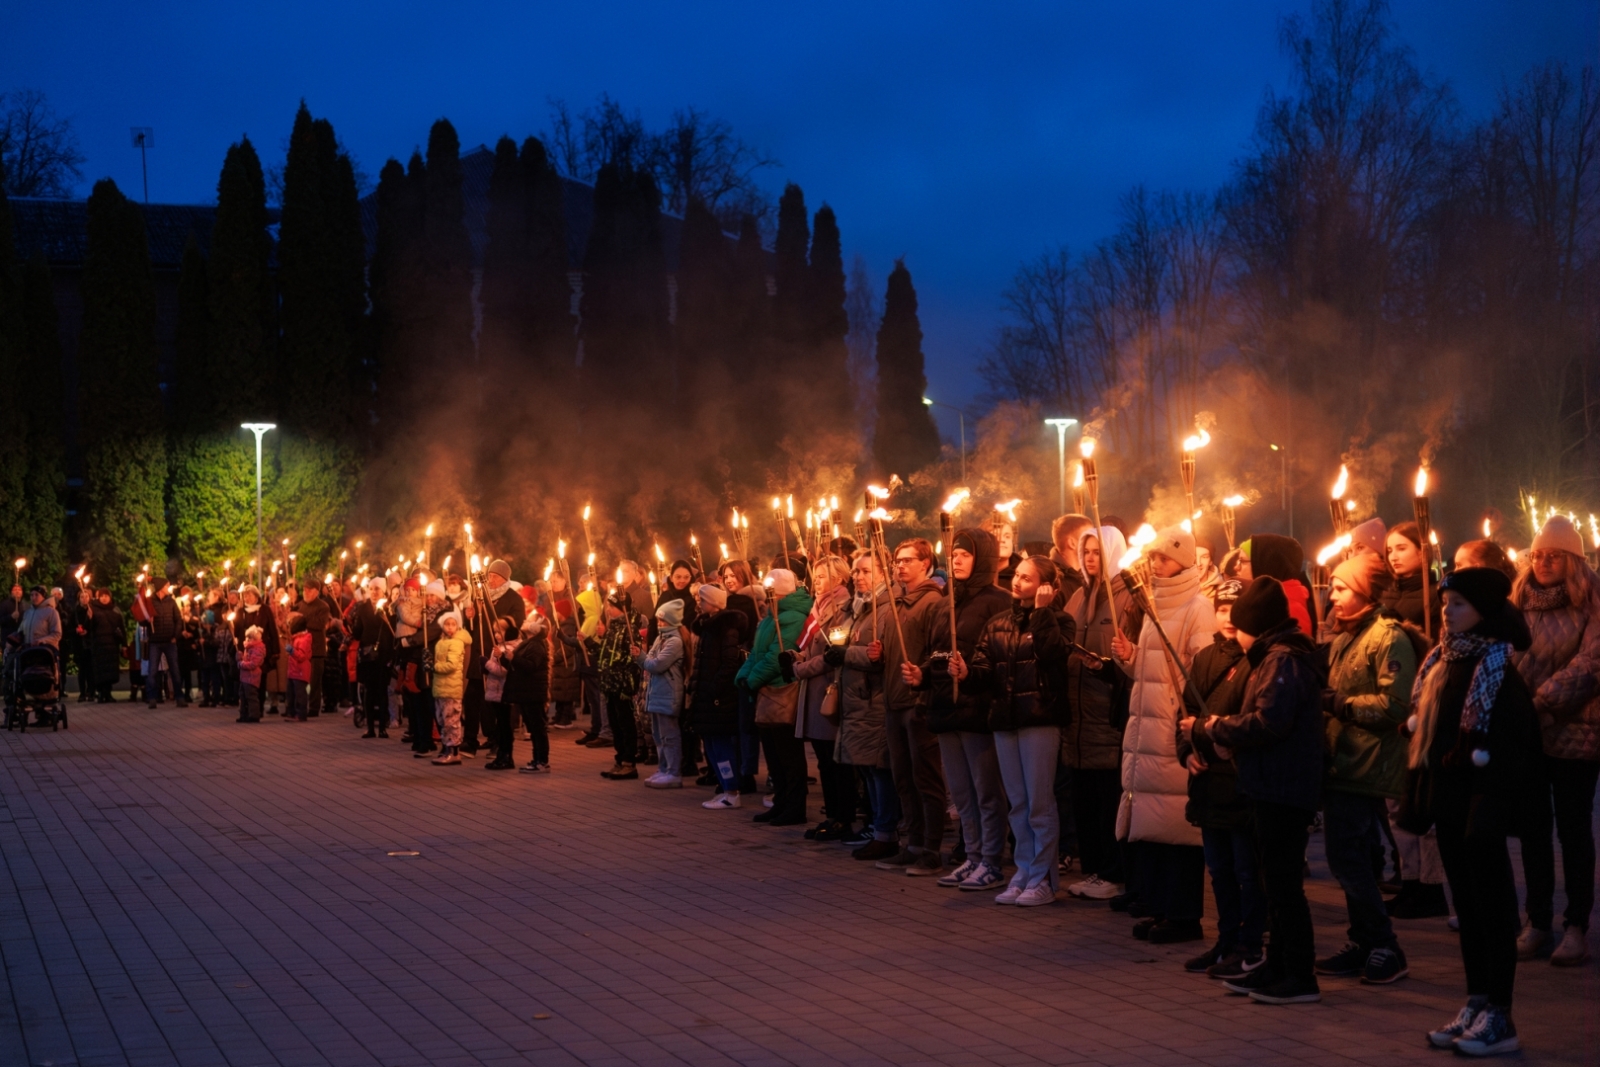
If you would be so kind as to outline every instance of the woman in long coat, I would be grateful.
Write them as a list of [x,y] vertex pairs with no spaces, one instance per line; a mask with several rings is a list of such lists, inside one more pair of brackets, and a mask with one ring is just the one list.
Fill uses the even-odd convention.
[[105,703],[113,701],[112,688],[120,678],[122,653],[126,638],[126,625],[122,613],[114,606],[109,589],[100,589],[91,610],[86,640],[90,651],[97,702]]

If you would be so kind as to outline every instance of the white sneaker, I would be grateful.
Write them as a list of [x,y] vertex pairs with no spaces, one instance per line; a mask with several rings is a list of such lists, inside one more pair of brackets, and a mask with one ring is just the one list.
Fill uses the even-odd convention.
[[647,779],[644,784],[649,788],[658,789],[671,789],[682,788],[682,781],[681,777],[659,773]]
[[1015,900],[1016,905],[1020,907],[1028,907],[1039,906],[1054,903],[1056,898],[1055,891],[1048,881],[1041,882],[1022,891]]
[[1518,960],[1532,960],[1549,951],[1553,943],[1553,936],[1550,930],[1535,928],[1530,921],[1524,925],[1517,938],[1516,944]]
[[729,809],[736,809],[742,807],[739,793],[722,793],[702,803],[703,808],[712,810]]
[[957,868],[939,878],[936,883],[939,886],[949,888],[956,887],[970,876],[975,873],[980,865],[978,861],[969,859]]
[[1000,868],[981,862],[976,869],[958,887],[963,891],[978,891],[989,890],[999,885],[1005,880]]
[[994,903],[998,905],[1015,905],[1024,890],[1020,884],[1012,883],[994,898]]
[[1550,964],[1560,967],[1578,967],[1590,959],[1587,932],[1577,926],[1566,926],[1560,945],[1551,953]]
[[769,809],[773,807],[775,802],[775,795],[769,794],[764,796],[762,802],[764,807]]
[[1122,892],[1122,887],[1106,881],[1098,875],[1091,875],[1090,877],[1070,885],[1067,889],[1068,894],[1079,898],[1097,900],[1107,900]]

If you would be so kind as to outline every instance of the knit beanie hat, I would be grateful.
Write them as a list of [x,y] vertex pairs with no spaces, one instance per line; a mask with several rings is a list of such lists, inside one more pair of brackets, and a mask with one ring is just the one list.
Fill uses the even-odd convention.
[[1259,576],[1244,590],[1232,606],[1231,623],[1237,630],[1252,636],[1258,636],[1288,622],[1290,618],[1288,601],[1281,583],[1276,579],[1269,576]]
[[252,625],[245,630],[245,641],[262,640],[263,631],[261,627]]
[[375,576],[368,580],[366,588],[370,595],[381,595],[387,591],[387,582],[382,576]]
[[719,610],[726,609],[728,598],[727,592],[722,586],[707,583],[699,585],[696,589],[696,597],[711,604]]
[[1511,590],[1511,580],[1497,568],[1473,567],[1454,571],[1440,583],[1441,592],[1451,591],[1467,600],[1484,619],[1495,619],[1509,606],[1507,600]]
[[424,587],[423,592],[428,595],[436,596],[442,598],[448,596],[447,591],[444,583],[437,579],[428,582]]
[[1585,554],[1581,534],[1567,517],[1557,515],[1549,518],[1534,538],[1531,548],[1535,550],[1558,550],[1570,553],[1581,558]]
[[1380,558],[1386,557],[1386,529],[1382,519],[1375,517],[1354,527],[1349,531],[1352,546],[1363,548]]
[[1243,583],[1236,579],[1224,578],[1217,582],[1212,589],[1211,598],[1214,606],[1220,606],[1224,604],[1232,604],[1237,601],[1243,590]]
[[796,575],[792,570],[779,567],[769,571],[767,577],[776,596],[780,598],[788,595],[796,590],[798,583]]
[[509,581],[511,577],[511,567],[502,559],[495,559],[487,566],[487,573],[492,574],[496,574]]
[[1156,539],[1145,547],[1145,553],[1160,553],[1178,562],[1185,569],[1195,566],[1196,560],[1195,537],[1180,526],[1176,525],[1165,528],[1158,533]]
[[1363,553],[1352,557],[1339,564],[1333,571],[1331,578],[1338,579],[1369,602],[1377,601],[1381,594],[1390,585],[1391,575],[1382,556]]
[[681,625],[684,613],[684,606],[682,600],[675,599],[664,602],[656,610],[655,615],[660,622],[670,627],[675,627]]

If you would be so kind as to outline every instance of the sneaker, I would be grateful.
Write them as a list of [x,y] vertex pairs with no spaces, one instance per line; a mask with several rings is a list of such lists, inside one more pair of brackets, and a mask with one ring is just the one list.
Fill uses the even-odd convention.
[[1561,967],[1573,967],[1582,965],[1590,959],[1590,952],[1588,944],[1587,931],[1575,926],[1567,926],[1560,944],[1551,955],[1550,960],[1551,965]]
[[1375,948],[1367,958],[1361,977],[1362,984],[1379,985],[1392,983],[1409,976],[1408,964],[1402,951],[1396,946]]
[[1126,913],[1133,904],[1132,896],[1128,892],[1124,891],[1115,894],[1108,899],[1109,908],[1113,911]]
[[530,763],[519,768],[519,773],[540,774],[550,774],[550,766],[545,763],[530,762]]
[[1067,893],[1076,898],[1095,900],[1109,900],[1122,893],[1122,887],[1106,881],[1097,874],[1067,886]]
[[1203,940],[1204,936],[1203,928],[1198,920],[1190,921],[1161,920],[1151,927],[1146,940],[1153,944],[1172,944]]
[[762,803],[764,807],[769,809],[774,807],[775,801],[775,796],[772,794],[768,794],[763,797]]
[[1372,950],[1348,941],[1341,950],[1333,955],[1316,961],[1314,965],[1314,972],[1318,975],[1333,977],[1353,977],[1362,974]]
[[1219,939],[1208,950],[1186,961],[1183,966],[1184,970],[1189,973],[1206,973],[1213,967],[1232,954],[1233,950],[1231,946],[1224,945]]
[[478,754],[476,749],[469,750],[467,749],[458,750],[460,755],[466,758],[477,758]]
[[924,851],[917,856],[914,862],[905,869],[908,876],[935,876],[940,874],[945,868],[939,852],[929,851]]
[[1548,929],[1539,929],[1530,922],[1524,925],[1516,940],[1517,958],[1521,960],[1534,960],[1551,951],[1554,942],[1552,932]]
[[839,822],[831,821],[817,828],[813,839],[820,842],[827,842],[840,841],[853,834],[852,830]]
[[677,776],[658,774],[646,780],[645,785],[650,788],[657,789],[677,789],[682,788],[682,778]]
[[723,793],[715,796],[709,800],[702,802],[702,807],[709,810],[736,809],[741,806],[740,795],[736,793]]
[[847,833],[838,839],[838,844],[854,849],[872,843],[875,839],[871,829],[863,829]]
[[1206,970],[1206,976],[1211,979],[1222,980],[1236,980],[1259,969],[1266,961],[1260,949],[1252,950],[1235,950]]
[[901,850],[896,842],[873,839],[860,847],[853,850],[851,854],[854,859],[860,861],[879,861],[891,857],[897,857]]
[[985,863],[980,863],[976,870],[958,886],[963,891],[980,891],[989,890],[1001,884],[1006,879],[999,868]]
[[970,859],[938,879],[936,884],[941,887],[954,888],[958,886],[969,877],[975,873],[981,864],[977,861]]
[[1285,979],[1267,984],[1253,990],[1248,994],[1251,1000],[1261,1003],[1277,1005],[1287,1005],[1319,1002],[1321,998],[1320,989],[1314,977],[1308,980]]
[[1015,902],[1018,907],[1033,907],[1046,905],[1054,903],[1056,899],[1056,891],[1048,881],[1043,881],[1022,891],[1017,897]]
[[893,855],[880,860],[875,863],[877,869],[889,871],[904,871],[919,859],[919,854],[913,853],[907,848],[901,848]]
[[1222,979],[1224,987],[1231,995],[1248,995],[1264,987],[1274,984],[1274,979],[1269,969],[1265,966],[1259,966],[1236,977]]
[[1474,997],[1458,1013],[1453,1021],[1440,1028],[1428,1033],[1427,1039],[1434,1048],[1452,1048],[1457,1038],[1461,1037],[1471,1028],[1477,1017],[1486,1006],[1486,998]]
[[1490,1056],[1515,1051],[1521,1046],[1508,1009],[1490,1005],[1479,1012],[1468,1029],[1454,1040],[1454,1049],[1459,1054],[1475,1057]]
[[509,758],[502,758],[498,757],[484,765],[485,770],[495,771],[512,770],[516,768],[513,760]]
[[1023,885],[1012,883],[994,898],[994,903],[998,905],[1015,905],[1024,890]]
[[815,826],[805,831],[802,837],[807,840],[815,840],[819,832],[829,825],[828,820],[824,819]]
[[435,765],[443,766],[458,765],[462,762],[458,753],[447,753],[435,758],[431,762]]

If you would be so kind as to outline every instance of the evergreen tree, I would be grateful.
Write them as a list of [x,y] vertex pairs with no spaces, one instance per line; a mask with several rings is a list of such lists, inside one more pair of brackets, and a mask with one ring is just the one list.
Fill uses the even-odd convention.
[[681,236],[676,302],[678,390],[681,402],[693,409],[714,396],[726,396],[734,383],[723,374],[727,362],[723,350],[729,339],[733,273],[732,250],[715,215],[698,197],[687,204]]
[[586,380],[600,387],[590,395],[640,411],[660,401],[670,386],[666,370],[668,299],[660,219],[660,195],[651,174],[623,163],[607,163],[600,168],[595,187],[595,217],[586,254],[583,311]]
[[274,299],[269,264],[271,241],[267,228],[265,185],[259,159],[248,137],[229,147],[218,182],[217,208],[211,235],[207,277],[210,329],[208,358],[203,370],[205,403],[188,417],[213,422],[220,428],[232,428],[242,421],[275,417]]
[[211,323],[207,262],[192,231],[188,237],[180,267],[177,298],[177,319],[175,333],[175,367],[173,389],[174,422],[191,432],[209,427],[223,415],[217,410],[227,397],[225,381],[212,378],[210,364],[213,357],[210,343]]
[[417,369],[413,355],[416,317],[419,311],[422,289],[421,264],[422,197],[421,192],[424,165],[419,154],[412,155],[412,175],[397,160],[390,158],[381,170],[376,197],[377,234],[371,270],[372,318],[375,369],[383,412],[379,426],[398,431],[400,408],[407,402],[410,377]]
[[546,387],[564,396],[571,387],[574,355],[574,323],[572,308],[571,262],[566,223],[565,187],[542,142],[532,136],[523,142],[520,158],[525,188],[528,250],[529,288],[525,298],[528,321],[528,339],[538,360],[534,370],[546,381]]
[[940,452],[939,433],[923,400],[926,384],[921,328],[917,310],[917,299],[910,274],[903,261],[898,259],[888,281],[884,304],[884,316],[877,337],[878,393],[874,455],[880,476],[896,473],[906,477],[937,459]]
[[741,401],[734,404],[728,420],[731,469],[735,482],[766,487],[760,473],[766,468],[779,435],[771,424],[767,404],[742,402],[745,397],[772,396],[778,378],[773,355],[772,303],[768,287],[768,260],[756,218],[748,214],[744,215],[734,252],[729,294],[729,343],[722,348],[724,378],[733,384],[733,395]]
[[[22,321],[21,275],[17,261],[9,199],[5,193],[3,164],[0,160],[0,409],[13,419],[23,410],[26,400],[21,372],[26,341]],[[9,518],[25,514],[26,499],[25,478],[27,459],[23,449],[0,448],[0,513],[9,517],[0,527],[0,548],[8,559],[31,555],[34,551],[28,529]]]
[[163,488],[167,468],[156,350],[156,296],[142,212],[108,179],[95,184],[87,205],[87,248],[81,283],[84,311],[79,350],[80,436],[84,452],[85,498],[85,543],[99,584],[111,586],[119,597],[126,596],[142,563],[148,562],[160,574],[166,559],[166,524],[163,512]]
[[524,294],[530,289],[530,273],[526,190],[516,143],[506,135],[497,142],[488,193],[486,220],[486,239],[480,295],[482,318],[480,342],[485,371],[492,376],[508,373],[515,365],[526,339]]
[[429,319],[423,332],[434,355],[435,367],[451,375],[455,381],[473,364],[472,250],[465,223],[459,139],[450,121],[441,118],[430,128],[424,184],[423,253],[426,278],[426,303]]
[[34,574],[60,580],[66,572],[65,402],[62,375],[62,352],[52,275],[42,254],[36,254],[22,271],[21,318],[25,348],[22,363],[22,381],[26,383],[26,449],[25,508],[22,513],[31,527]]
[[842,259],[841,237],[834,211],[825,203],[815,216],[809,268],[809,327],[811,351],[807,361],[810,382],[814,383],[809,414],[821,425],[843,430],[854,425],[854,411],[848,394],[841,395],[840,384],[848,380],[849,352],[847,341],[850,325],[846,307],[846,279]]
[[810,271],[807,261],[809,237],[803,191],[791,182],[786,187],[779,201],[779,216],[773,256],[776,292],[773,298],[775,332],[778,339],[794,354],[808,346],[812,339],[810,304]]

